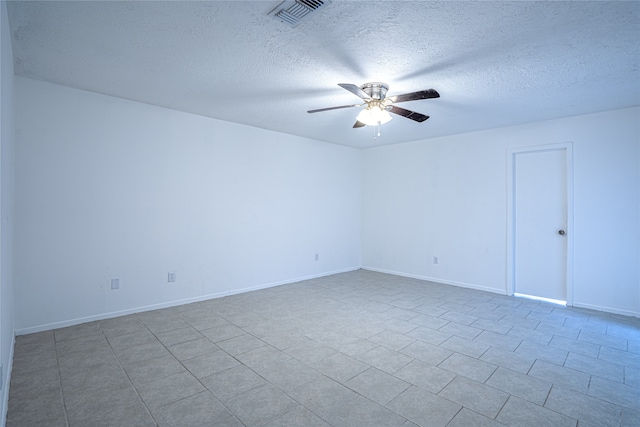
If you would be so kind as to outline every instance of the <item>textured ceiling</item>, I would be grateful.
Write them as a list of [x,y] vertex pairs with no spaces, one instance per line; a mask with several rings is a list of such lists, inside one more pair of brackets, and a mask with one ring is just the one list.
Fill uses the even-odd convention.
[[[416,140],[528,122],[640,105],[640,2],[564,2],[356,1],[334,0],[294,29],[267,15],[281,0],[256,1],[154,2],[78,1],[8,2],[16,75],[28,77],[252,126],[360,148]],[[397,116],[381,128],[381,136],[374,140],[374,128],[351,129],[359,108],[306,114],[311,109],[358,103],[359,99],[336,84],[349,82],[359,85],[372,81],[383,81],[390,85],[388,96],[430,88],[436,89],[442,98],[409,102],[398,105],[432,116],[422,124]]]

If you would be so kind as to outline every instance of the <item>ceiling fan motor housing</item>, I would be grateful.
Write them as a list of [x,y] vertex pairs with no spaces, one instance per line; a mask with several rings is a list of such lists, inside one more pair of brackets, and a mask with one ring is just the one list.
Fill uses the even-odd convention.
[[359,87],[365,92],[365,93],[375,100],[380,100],[384,99],[389,88],[387,84],[379,82],[369,82],[371,83],[366,83]]

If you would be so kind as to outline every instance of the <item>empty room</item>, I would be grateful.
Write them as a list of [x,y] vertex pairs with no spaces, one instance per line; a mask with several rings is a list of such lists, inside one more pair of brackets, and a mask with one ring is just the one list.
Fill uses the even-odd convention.
[[640,426],[640,1],[433,1],[263,0],[259,1],[0,1],[0,425],[14,427],[173,426],[420,427],[517,426]]

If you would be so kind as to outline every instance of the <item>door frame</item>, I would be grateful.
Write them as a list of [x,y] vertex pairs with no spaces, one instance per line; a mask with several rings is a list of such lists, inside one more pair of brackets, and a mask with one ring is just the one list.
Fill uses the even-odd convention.
[[573,143],[569,142],[507,149],[507,244],[506,294],[512,296],[515,292],[515,208],[515,160],[517,155],[527,153],[564,150],[566,154],[566,183],[567,205],[566,262],[566,276],[565,281],[566,285],[567,305],[573,307],[573,281],[574,247],[573,207],[574,203],[573,194]]

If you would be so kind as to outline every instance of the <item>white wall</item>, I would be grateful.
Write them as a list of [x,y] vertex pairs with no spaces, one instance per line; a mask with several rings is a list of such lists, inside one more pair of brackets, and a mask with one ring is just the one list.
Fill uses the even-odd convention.
[[0,108],[0,367],[1,372],[0,393],[0,422],[3,426],[6,418],[10,372],[12,361],[14,336],[13,238],[14,206],[13,192],[14,156],[14,79],[12,47],[6,8],[6,1],[1,1],[0,6]]
[[[574,305],[640,316],[640,107],[581,116],[365,150],[363,154],[363,268],[394,273],[502,293],[506,293],[507,173],[507,152],[509,148],[573,141],[574,164]],[[438,256],[439,264],[433,264],[433,256]]]
[[[206,298],[360,267],[503,293],[506,289],[506,153],[509,148],[573,141],[574,145],[574,305],[634,315],[640,315],[640,152],[639,107],[360,151],[16,77],[16,160],[15,301],[17,333],[26,333],[134,311]],[[121,278],[121,290],[109,290],[110,278]],[[167,283],[167,271],[177,270],[178,282]]]
[[[361,235],[360,152],[353,149],[216,120],[18,77],[16,81],[16,224],[15,232],[16,332],[26,333],[153,307],[163,306],[359,268]],[[121,289],[110,290],[110,278],[120,277]],[[177,271],[177,283],[167,283],[167,272]]]

